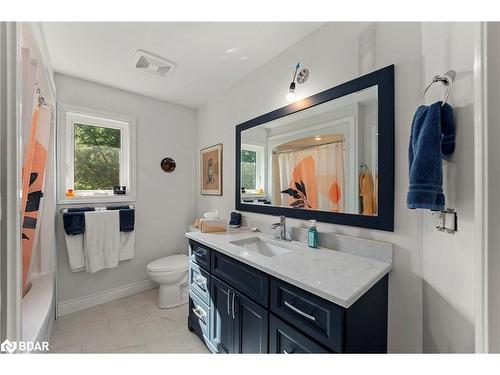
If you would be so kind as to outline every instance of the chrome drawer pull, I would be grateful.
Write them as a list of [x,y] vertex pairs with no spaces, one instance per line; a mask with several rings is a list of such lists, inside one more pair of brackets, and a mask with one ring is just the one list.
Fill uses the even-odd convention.
[[200,275],[197,275],[197,276],[193,278],[193,280],[196,284],[200,286],[204,286],[206,282],[206,278]]
[[233,290],[232,303],[232,317],[234,321],[235,318],[235,305],[234,307],[235,299],[235,293]]
[[230,315],[230,299],[231,291],[232,290],[228,289],[227,298],[227,313],[229,317]]
[[311,315],[304,312],[291,304],[287,301],[284,302],[284,303],[287,307],[304,317],[310,320],[315,321],[316,319],[315,317]]
[[192,253],[196,256],[203,258],[204,257],[206,253],[202,250],[203,251],[192,250]]
[[[193,313],[200,319],[202,319],[206,316],[206,312],[203,310],[201,306],[197,306],[197,307],[192,309]],[[201,309],[201,313],[200,311]]]

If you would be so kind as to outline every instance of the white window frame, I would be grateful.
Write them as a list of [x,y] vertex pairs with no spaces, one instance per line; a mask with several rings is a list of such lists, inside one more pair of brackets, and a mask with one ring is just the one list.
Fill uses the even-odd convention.
[[[135,202],[136,186],[135,178],[136,174],[135,166],[136,120],[132,117],[73,105],[66,103],[58,103],[58,130],[57,135],[58,167],[57,171],[58,189],[58,204],[68,204],[118,202]],[[67,188],[74,187],[74,127],[75,123],[120,130],[120,185],[124,185],[128,188],[126,195],[113,195],[112,191],[75,191],[75,196],[71,198],[66,197]]]
[[256,145],[248,144],[242,144],[241,148],[242,152],[244,150],[252,151],[256,153],[256,185],[261,185],[264,190],[264,194],[258,193],[258,189],[252,190],[246,190],[246,193],[241,195],[244,197],[258,197],[266,195],[265,166],[265,146]]

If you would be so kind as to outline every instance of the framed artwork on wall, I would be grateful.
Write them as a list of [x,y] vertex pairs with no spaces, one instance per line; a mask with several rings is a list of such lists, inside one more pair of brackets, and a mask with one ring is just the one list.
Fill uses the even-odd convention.
[[200,150],[200,167],[201,195],[215,195],[222,196],[222,158],[223,144],[218,144],[210,147]]

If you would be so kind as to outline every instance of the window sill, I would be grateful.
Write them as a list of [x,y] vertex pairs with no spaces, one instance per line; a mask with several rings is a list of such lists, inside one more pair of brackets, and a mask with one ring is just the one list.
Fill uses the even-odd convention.
[[267,194],[251,193],[244,193],[246,194],[241,194],[241,197],[244,198],[256,198],[254,199],[261,198],[267,198]]
[[135,202],[135,197],[128,195],[123,196],[95,196],[79,197],[67,198],[67,197],[58,200],[58,204],[63,205],[79,204],[108,203],[133,202]]

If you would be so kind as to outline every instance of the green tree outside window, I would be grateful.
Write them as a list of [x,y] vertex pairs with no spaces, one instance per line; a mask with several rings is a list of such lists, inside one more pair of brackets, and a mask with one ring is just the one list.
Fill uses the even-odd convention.
[[74,172],[75,190],[112,190],[113,186],[120,185],[120,163],[121,131],[117,129],[74,123]]
[[241,186],[248,190],[256,190],[256,151],[242,150],[241,153]]

